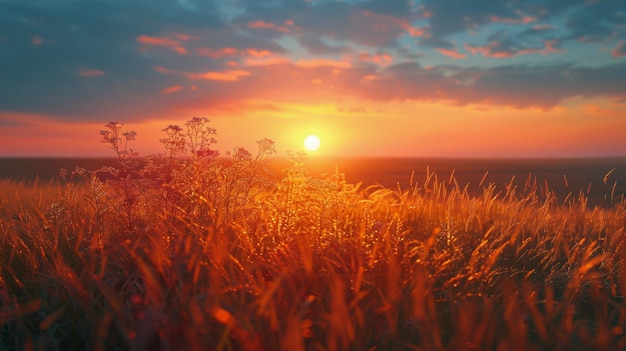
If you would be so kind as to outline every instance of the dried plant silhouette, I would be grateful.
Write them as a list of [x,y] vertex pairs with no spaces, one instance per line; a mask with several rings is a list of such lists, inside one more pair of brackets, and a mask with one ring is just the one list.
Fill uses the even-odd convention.
[[0,350],[34,349],[155,350],[611,350],[626,349],[625,258],[626,201],[614,198],[612,206],[589,208],[584,193],[560,203],[550,189],[541,189],[530,177],[523,190],[511,185],[499,193],[494,184],[481,184],[482,193],[474,197],[452,177],[442,181],[433,172],[398,189],[347,183],[343,174],[336,172],[320,178],[309,175],[303,155],[289,154],[290,166],[276,175],[267,166],[268,158],[276,153],[272,139],[259,140],[256,153],[237,147],[221,158],[216,148],[216,133],[207,118],[192,118],[182,127],[173,124],[164,128],[163,154],[140,158],[131,148],[136,133],[123,131],[123,123],[111,122],[101,134],[120,161],[118,167],[62,171],[63,183],[28,183],[2,180],[0,196]]

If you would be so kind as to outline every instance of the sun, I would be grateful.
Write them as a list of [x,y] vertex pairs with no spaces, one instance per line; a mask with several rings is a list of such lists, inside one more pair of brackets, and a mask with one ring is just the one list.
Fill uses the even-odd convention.
[[304,140],[304,148],[309,151],[314,151],[318,150],[321,144],[320,138],[316,135],[312,134],[307,136]]

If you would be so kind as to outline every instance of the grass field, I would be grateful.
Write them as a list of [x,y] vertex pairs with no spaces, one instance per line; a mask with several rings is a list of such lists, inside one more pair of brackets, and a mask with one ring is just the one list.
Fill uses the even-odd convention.
[[165,155],[139,159],[125,150],[132,137],[112,123],[104,139],[118,155],[118,164],[93,170],[68,170],[60,182],[0,181],[0,350],[61,350],[80,349],[113,350],[616,350],[626,349],[626,273],[624,269],[626,206],[623,196],[611,196],[609,205],[590,205],[584,191],[562,198],[532,177],[501,189],[487,180],[477,182],[472,193],[452,175],[443,178],[428,170],[397,187],[359,186],[338,172],[313,177],[305,161],[295,154],[279,173],[267,166],[275,146],[269,139],[260,140],[257,154],[235,148],[224,162],[210,149],[212,131],[203,119],[193,119],[183,128],[166,127]]

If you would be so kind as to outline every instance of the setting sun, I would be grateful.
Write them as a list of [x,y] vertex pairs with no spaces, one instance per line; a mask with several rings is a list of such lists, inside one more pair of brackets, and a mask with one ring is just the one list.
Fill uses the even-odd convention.
[[304,146],[306,150],[311,151],[315,151],[319,149],[321,143],[320,138],[316,135],[308,135],[304,140]]

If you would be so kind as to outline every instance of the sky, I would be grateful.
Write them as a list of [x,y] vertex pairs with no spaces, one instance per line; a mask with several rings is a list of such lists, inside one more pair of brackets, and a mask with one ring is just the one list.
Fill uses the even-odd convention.
[[274,139],[279,155],[302,150],[302,140],[309,134],[318,134],[322,145],[315,155],[346,156],[433,157],[584,157],[626,156],[626,0],[141,0],[0,0],[0,156],[114,156],[101,141],[100,132],[109,121],[123,121],[125,130],[138,132],[133,148],[143,155],[164,152],[158,140],[164,137],[162,129],[171,124],[182,125],[193,117],[208,117],[217,132],[217,148],[223,154],[237,145],[255,151],[257,139]]

